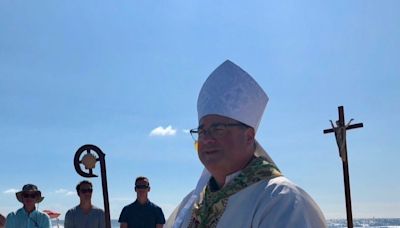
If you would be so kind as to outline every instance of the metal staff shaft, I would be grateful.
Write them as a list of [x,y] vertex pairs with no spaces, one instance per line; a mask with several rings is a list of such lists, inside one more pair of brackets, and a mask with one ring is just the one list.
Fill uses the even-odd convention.
[[109,204],[108,191],[107,180],[106,175],[106,171],[105,156],[103,153],[103,157],[104,158],[100,159],[101,173],[102,185],[103,193],[103,197],[105,213],[105,222],[106,228],[111,228],[111,224]]
[[[94,145],[87,144],[79,148],[75,154],[74,159],[74,166],[77,173],[82,176],[85,177],[91,178],[92,177],[97,177],[97,175],[93,174],[93,171],[94,165],[96,161],[100,161],[101,173],[102,186],[103,194],[103,198],[105,214],[105,224],[106,228],[111,228],[110,212],[109,207],[108,188],[107,183],[106,172],[105,155],[101,150],[100,148]],[[86,151],[88,155],[89,153],[90,155],[92,150],[93,151],[98,155],[98,159],[92,158],[96,160],[90,162],[94,162],[93,167],[89,166],[89,168],[86,168],[87,164],[84,164],[86,169],[90,170],[89,171],[88,173],[84,172],[81,168],[80,164],[85,162],[86,161],[81,161],[80,158],[81,154],[85,152]]]
[[[349,171],[348,164],[347,147],[346,136],[345,134],[346,128],[344,128],[342,132],[340,132],[342,135],[342,147],[343,151],[340,154],[345,157],[342,158],[343,169],[344,181],[345,194],[346,202],[346,209],[348,228],[353,228],[353,223],[352,208],[351,201],[350,184]],[[341,107],[338,107],[339,120],[339,124],[341,127],[346,127],[345,125],[344,112],[343,106],[339,106]]]

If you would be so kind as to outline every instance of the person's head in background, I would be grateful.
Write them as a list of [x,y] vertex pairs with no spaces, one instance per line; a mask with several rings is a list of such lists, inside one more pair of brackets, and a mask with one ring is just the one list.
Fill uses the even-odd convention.
[[150,186],[148,178],[143,176],[140,176],[136,178],[135,183],[135,191],[137,194],[137,200],[140,202],[138,203],[145,204],[148,200],[148,193],[150,190]]
[[6,219],[1,213],[0,215],[0,228],[4,228],[6,220]]
[[16,193],[16,196],[17,200],[23,204],[23,207],[28,214],[36,209],[36,203],[39,203],[45,198],[41,196],[41,191],[39,191],[37,186],[32,184],[27,184],[23,186],[22,190]]
[[76,189],[78,195],[80,199],[80,203],[83,204],[91,204],[92,193],[93,191],[93,186],[91,182],[86,180],[83,180],[77,184]]

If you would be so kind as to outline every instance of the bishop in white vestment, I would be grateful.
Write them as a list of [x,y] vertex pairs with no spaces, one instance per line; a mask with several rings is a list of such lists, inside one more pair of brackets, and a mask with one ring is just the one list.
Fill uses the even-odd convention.
[[193,227],[242,228],[254,227],[277,228],[291,227],[296,228],[322,228],[326,227],[325,219],[319,207],[307,193],[284,176],[270,157],[255,139],[256,133],[269,97],[253,78],[238,66],[227,60],[214,71],[205,82],[200,92],[197,104],[199,125],[198,129],[192,129],[191,134],[197,139],[199,157],[205,168],[195,189],[185,197],[168,219],[164,227],[182,228]]

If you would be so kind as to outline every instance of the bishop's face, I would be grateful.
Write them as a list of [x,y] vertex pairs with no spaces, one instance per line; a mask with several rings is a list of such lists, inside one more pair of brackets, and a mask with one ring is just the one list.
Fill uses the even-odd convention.
[[220,175],[228,175],[241,169],[247,164],[253,153],[253,151],[249,151],[249,143],[254,143],[254,130],[233,119],[217,115],[207,115],[200,120],[199,126],[199,130],[205,130],[204,133],[199,135],[198,142],[198,154],[199,158],[206,168],[214,175],[216,173]]

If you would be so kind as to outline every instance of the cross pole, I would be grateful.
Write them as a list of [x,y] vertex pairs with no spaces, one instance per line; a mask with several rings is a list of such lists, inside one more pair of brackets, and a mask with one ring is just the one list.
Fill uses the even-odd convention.
[[[111,224],[109,204],[108,191],[106,172],[105,155],[99,147],[89,144],[87,144],[80,147],[75,154],[74,159],[74,166],[77,173],[82,176],[89,178],[93,177],[97,177],[97,175],[93,174],[93,169],[97,161],[100,161],[101,175],[102,186],[103,194],[104,207],[105,213],[104,212],[105,222],[105,228],[111,228]],[[83,171],[80,164],[84,164],[86,169],[88,170],[88,173]],[[93,151],[98,156],[97,158],[93,155],[91,151]],[[86,155],[82,157],[81,161],[81,155],[86,151]]]
[[351,202],[350,187],[349,173],[348,164],[347,150],[346,135],[346,130],[363,127],[363,123],[359,123],[351,125],[350,124],[353,119],[350,120],[348,124],[345,124],[344,111],[343,106],[339,106],[338,109],[339,119],[336,123],[336,128],[331,120],[330,120],[332,128],[323,130],[324,135],[325,134],[334,132],[339,151],[339,154],[341,158],[343,166],[344,184],[345,190],[346,206],[347,222],[348,228],[353,228],[353,222]]

